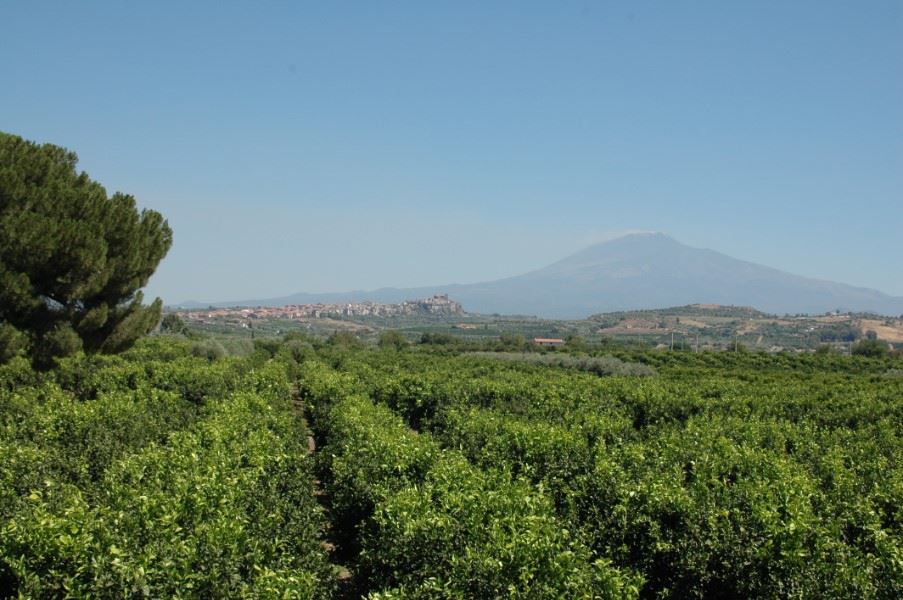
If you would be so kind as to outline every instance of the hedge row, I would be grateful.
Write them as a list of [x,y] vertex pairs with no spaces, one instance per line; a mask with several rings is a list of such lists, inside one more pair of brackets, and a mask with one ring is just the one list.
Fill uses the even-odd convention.
[[598,556],[643,573],[645,597],[828,597],[895,598],[903,595],[903,486],[900,390],[863,375],[830,388],[811,375],[808,388],[794,376],[765,382],[707,378],[693,386],[685,381],[589,380],[579,375],[507,369],[498,364],[435,358],[397,368],[376,354],[346,362],[376,398],[446,446],[460,451],[480,468],[506,468],[545,491],[562,518]]
[[[747,422],[736,419],[692,419],[683,430],[662,431],[653,441],[590,445],[581,431],[472,408],[448,411],[439,431],[443,444],[458,448],[477,465],[505,465],[548,490],[560,513],[598,555],[640,570],[648,580],[643,595],[679,597],[813,597],[895,598],[903,594],[903,564],[901,560],[903,480],[887,450],[896,433],[888,429],[873,432],[874,442],[849,434],[831,444],[824,432],[805,431],[777,422]],[[805,464],[785,455],[786,446],[794,444],[796,453],[810,455]]]
[[[325,520],[314,497],[311,459],[307,457],[302,425],[292,411],[286,367],[275,361],[253,370],[248,364],[195,362],[182,356],[136,364],[127,359],[113,359],[96,369],[85,369],[81,383],[74,386],[66,364],[54,376],[70,390],[48,380],[0,394],[0,506],[0,597],[270,597],[325,598],[332,594],[334,575],[321,545]],[[197,381],[218,380],[216,388],[199,390],[186,375],[193,370]]]
[[336,374],[323,366],[307,365],[302,377],[302,389],[315,415],[315,428],[326,444],[320,450],[328,476],[326,487],[332,503],[333,524],[358,545],[357,572],[362,590],[380,598],[468,598],[519,597],[627,598],[636,596],[640,579],[628,570],[615,569],[604,559],[592,560],[586,547],[577,542],[556,516],[549,500],[527,482],[516,480],[503,471],[477,469],[457,452],[440,448],[429,436],[412,431],[386,407],[376,405],[360,391],[353,378]]

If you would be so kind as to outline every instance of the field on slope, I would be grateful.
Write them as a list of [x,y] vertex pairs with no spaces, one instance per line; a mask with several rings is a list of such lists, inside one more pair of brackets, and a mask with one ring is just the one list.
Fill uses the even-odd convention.
[[627,348],[602,357],[561,353],[468,353],[436,347],[379,350],[297,337],[281,342],[258,340],[250,357],[205,358],[182,337],[147,339],[121,357],[75,357],[46,373],[36,373],[18,359],[0,368],[0,597],[494,598],[898,598],[903,596],[903,363],[897,358],[744,353],[651,352]]

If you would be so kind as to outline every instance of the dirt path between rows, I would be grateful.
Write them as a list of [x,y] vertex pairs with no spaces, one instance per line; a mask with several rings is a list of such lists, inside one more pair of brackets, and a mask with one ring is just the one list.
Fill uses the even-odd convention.
[[[327,538],[322,545],[334,567],[338,584],[338,589],[335,597],[339,600],[348,600],[361,597],[356,591],[356,586],[351,572],[342,564],[337,561],[336,546],[330,539],[331,525],[328,497],[319,479],[313,479],[313,493],[327,517],[326,529],[325,533]],[[293,386],[291,392],[294,412],[301,422],[304,434],[306,438],[307,454],[313,461],[317,448],[316,441],[308,424],[306,408],[297,386]]]

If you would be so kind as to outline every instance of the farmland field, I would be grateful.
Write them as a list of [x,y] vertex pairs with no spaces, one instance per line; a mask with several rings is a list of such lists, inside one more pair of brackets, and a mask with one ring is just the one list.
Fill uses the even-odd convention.
[[121,357],[64,359],[56,370],[38,374],[18,359],[0,368],[0,596],[186,597],[561,598],[903,598],[903,371],[900,359],[788,354],[655,352],[627,349],[595,357],[564,354],[467,353],[417,346],[402,351],[349,348],[311,340],[259,344],[248,358],[197,358],[184,340],[149,338]]

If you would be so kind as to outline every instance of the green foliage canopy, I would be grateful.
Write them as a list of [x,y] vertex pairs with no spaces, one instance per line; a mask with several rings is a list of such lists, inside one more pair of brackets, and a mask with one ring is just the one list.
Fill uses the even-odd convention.
[[867,338],[856,343],[851,349],[851,354],[869,357],[883,357],[889,355],[889,349],[887,343],[881,340],[871,338]]
[[115,353],[130,347],[136,339],[150,332],[160,320],[162,302],[159,298],[145,307],[141,291],[172,244],[172,230],[160,214],[151,210],[138,211],[134,197],[118,192],[109,197],[105,189],[83,172],[76,172],[77,154],[51,144],[40,145],[0,131],[0,360],[26,350],[37,366],[50,366],[56,358],[80,351]]
[[187,326],[180,316],[174,313],[169,313],[163,317],[161,324],[161,331],[177,335],[179,334],[186,335],[188,332]]
[[409,346],[409,343],[406,337],[399,330],[387,330],[381,334],[378,341],[378,345],[380,348],[387,349],[403,350]]

